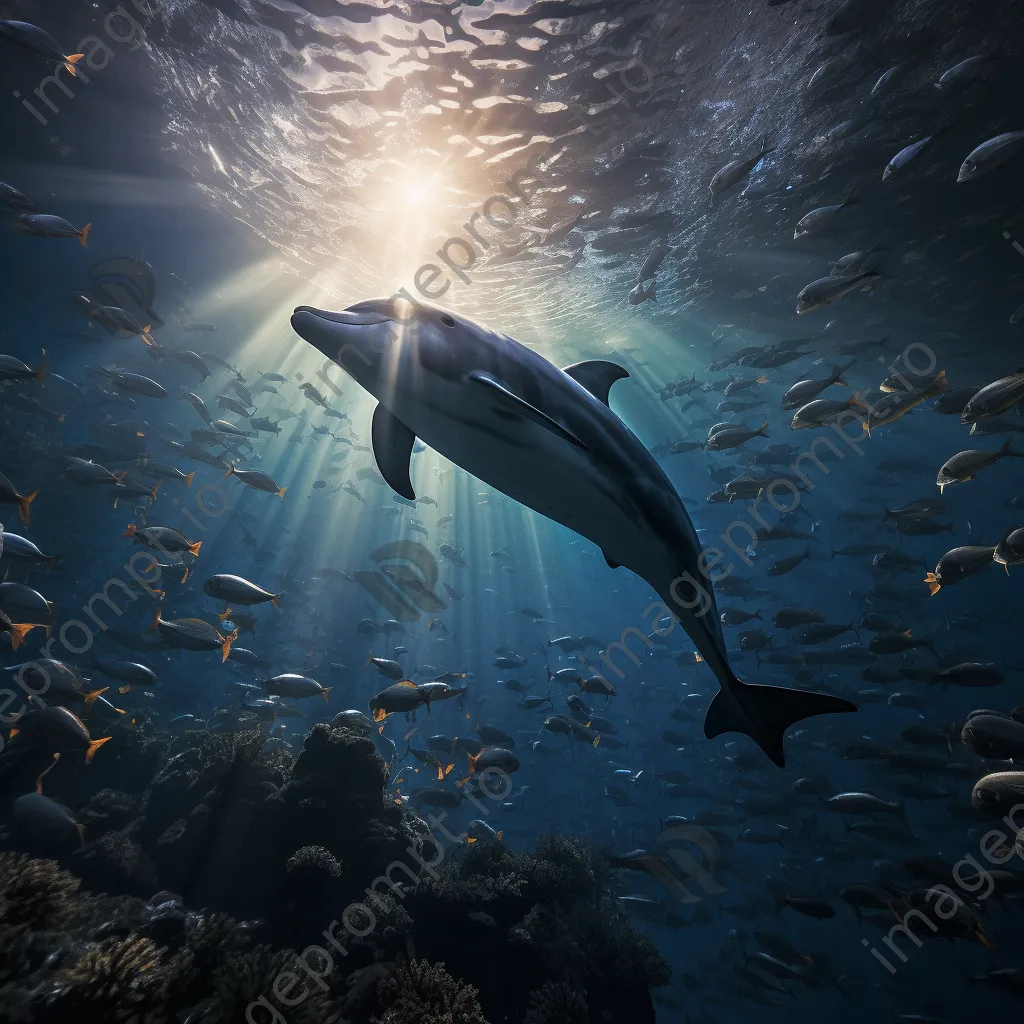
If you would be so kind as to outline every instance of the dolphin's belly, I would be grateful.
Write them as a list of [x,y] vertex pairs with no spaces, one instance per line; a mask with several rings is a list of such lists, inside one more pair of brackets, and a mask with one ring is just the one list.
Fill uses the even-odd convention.
[[395,402],[401,418],[423,442],[466,471],[520,503],[561,524],[595,543],[612,559],[643,574],[652,540],[635,513],[635,507],[620,482],[603,476],[590,454],[531,421],[499,415],[486,403],[467,403],[465,388],[453,389],[449,396],[444,388],[429,396],[429,402]]

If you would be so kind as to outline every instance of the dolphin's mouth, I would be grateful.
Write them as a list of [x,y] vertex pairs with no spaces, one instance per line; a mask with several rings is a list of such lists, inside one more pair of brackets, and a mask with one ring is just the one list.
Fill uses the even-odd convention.
[[327,311],[307,306],[301,306],[294,309],[293,317],[302,313],[308,314],[325,321],[346,326],[360,327],[389,322],[392,318],[381,311],[378,304],[374,304],[374,308],[366,308],[370,303],[361,303],[349,309],[338,312]]

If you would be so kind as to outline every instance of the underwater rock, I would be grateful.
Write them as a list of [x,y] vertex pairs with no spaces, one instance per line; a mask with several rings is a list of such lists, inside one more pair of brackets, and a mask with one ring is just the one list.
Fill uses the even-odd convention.
[[[616,912],[604,856],[579,840],[544,836],[532,852],[512,851],[498,841],[443,849],[422,817],[386,796],[387,767],[371,740],[344,720],[338,726],[316,725],[297,756],[264,748],[257,732],[148,737],[145,747],[162,751],[147,775],[115,789],[92,767],[56,777],[53,792],[85,826],[85,842],[46,862],[16,853],[0,854],[0,952],[9,951],[0,1002],[40,1023],[84,1013],[106,1019],[235,1024],[255,1000],[272,999],[277,976],[295,965],[295,950],[316,944],[327,924],[347,906],[361,903],[374,920],[335,934],[346,955],[288,1016],[289,1023],[386,1024],[477,1024],[514,1018],[539,1024],[599,1019],[608,1024],[646,1024],[654,1019],[648,988],[666,983],[670,971],[651,943]],[[10,759],[17,784],[0,776],[16,793],[37,765]],[[0,821],[0,841],[11,841],[11,825]]]
[[100,838],[87,842],[72,854],[69,861],[70,869],[83,881],[87,888],[95,891],[123,893],[144,896],[152,893],[159,887],[155,866],[143,852],[141,847],[124,832],[105,832]]
[[78,820],[85,828],[90,839],[98,838],[109,830],[121,830],[141,815],[144,802],[137,797],[123,791],[107,788],[97,792],[92,796],[79,813]]
[[[476,843],[459,856],[445,861],[433,877],[413,891],[408,904],[414,924],[412,938],[417,949],[445,948],[451,963],[459,964],[462,976],[478,988],[485,1013],[513,1012],[520,1017],[528,1011],[527,993],[551,981],[581,989],[592,1017],[616,1024],[654,1021],[654,1012],[648,989],[666,984],[672,972],[651,939],[634,930],[609,899],[610,883],[608,868],[601,854],[577,839],[549,835],[538,840],[534,853],[512,851],[500,843]],[[483,966],[496,960],[505,966],[499,977]]]

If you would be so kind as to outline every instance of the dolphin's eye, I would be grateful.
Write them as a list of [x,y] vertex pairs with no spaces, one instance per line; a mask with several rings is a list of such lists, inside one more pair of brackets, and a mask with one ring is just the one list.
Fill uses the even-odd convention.
[[447,314],[442,314],[440,318],[441,324],[448,328],[453,328],[455,324],[454,318]]

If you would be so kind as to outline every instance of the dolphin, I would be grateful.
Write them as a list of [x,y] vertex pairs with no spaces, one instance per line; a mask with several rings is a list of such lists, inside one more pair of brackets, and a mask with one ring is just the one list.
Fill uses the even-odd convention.
[[400,297],[362,301],[336,313],[300,305],[290,319],[294,332],[342,368],[377,400],[371,427],[372,448],[380,473],[396,493],[414,500],[409,458],[417,438],[482,481],[599,545],[610,567],[626,566],[651,585],[686,632],[721,686],[707,711],[703,732],[708,739],[730,731],[748,734],[780,768],[785,764],[783,736],[790,725],[814,715],[857,711],[855,704],[834,695],[742,682],[730,668],[707,563],[694,528],[680,498],[654,457],[608,406],[610,385],[630,375],[623,367],[605,360],[587,360],[561,369],[521,343],[444,309]]

